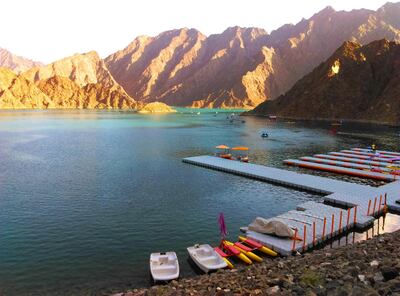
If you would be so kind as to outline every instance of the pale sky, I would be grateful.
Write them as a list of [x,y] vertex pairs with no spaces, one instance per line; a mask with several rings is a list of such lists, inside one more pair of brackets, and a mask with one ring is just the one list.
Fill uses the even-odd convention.
[[237,25],[244,27],[260,27],[269,32],[286,23],[296,23],[303,18],[308,18],[320,10],[329,5],[338,10],[347,10],[365,8],[376,10],[388,0],[258,0],[185,0],[145,0],[141,1],[125,0],[1,0],[0,7],[0,46],[9,50],[15,54],[47,63],[73,54],[95,50],[103,57],[123,48],[139,35],[147,35],[154,36],[166,30],[185,27],[197,29],[207,35],[224,31],[228,27]]

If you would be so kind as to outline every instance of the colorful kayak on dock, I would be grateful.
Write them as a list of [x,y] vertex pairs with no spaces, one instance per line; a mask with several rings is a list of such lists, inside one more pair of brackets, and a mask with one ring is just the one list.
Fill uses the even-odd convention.
[[221,244],[220,249],[224,251],[230,258],[230,256],[234,256],[241,260],[245,263],[248,264],[252,264],[252,261],[244,254],[239,250],[233,246],[226,244],[224,240]]
[[[240,252],[240,255],[237,255],[240,259],[249,264],[251,264],[252,263],[251,259],[252,260],[259,262],[262,262],[263,260],[263,259],[250,251],[247,251],[239,246],[238,246],[233,243],[229,241],[224,240],[223,243],[226,248],[229,248],[234,249]],[[243,259],[240,257],[241,255],[243,258]],[[249,263],[247,261],[248,258]]]
[[214,248],[214,249],[222,258],[227,264],[228,268],[230,269],[234,269],[234,265],[231,262],[227,257],[231,256],[229,255],[222,250],[221,248],[217,247]]
[[239,241],[240,241],[246,245],[254,249],[256,249],[270,256],[276,257],[277,255],[278,257],[278,253],[270,249],[259,243],[255,241],[242,236],[239,236]]

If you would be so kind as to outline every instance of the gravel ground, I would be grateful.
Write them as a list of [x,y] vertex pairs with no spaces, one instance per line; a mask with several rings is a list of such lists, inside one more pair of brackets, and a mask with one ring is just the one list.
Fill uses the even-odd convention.
[[323,249],[301,255],[284,258],[267,259],[262,263],[233,270],[221,270],[210,275],[205,275],[173,281],[166,285],[154,286],[148,289],[136,289],[123,293],[113,294],[117,296],[163,295],[313,295],[400,295],[400,230],[392,233],[377,236],[369,240],[329,250]]

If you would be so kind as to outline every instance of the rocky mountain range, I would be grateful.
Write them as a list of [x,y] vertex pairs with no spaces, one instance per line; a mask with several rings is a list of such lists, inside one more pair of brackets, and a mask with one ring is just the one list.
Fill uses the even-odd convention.
[[[308,19],[304,19],[295,25],[285,25],[268,34],[264,29],[232,27],[219,34],[207,36],[196,30],[186,28],[164,32],[155,37],[141,36],[132,41],[127,47],[110,55],[103,60],[94,52],[72,56],[45,66],[32,65],[32,69],[23,72],[18,78],[34,86],[34,93],[38,90],[50,99],[49,107],[66,108],[136,108],[136,104],[143,104],[157,101],[177,106],[237,108],[252,109],[266,100],[274,99],[289,90],[295,82],[325,60],[345,41],[367,44],[372,41],[385,38],[389,40],[400,41],[400,3],[387,3],[376,11],[363,9],[348,11],[336,11],[329,6]],[[7,88],[8,103],[13,100]],[[22,104],[22,97],[15,96],[15,100]],[[4,95],[5,90],[0,90],[0,96]],[[9,68],[4,62],[0,59],[0,63]],[[22,70],[22,66],[13,68]]]
[[118,83],[113,78],[105,66],[103,61],[96,52],[90,52],[86,54],[80,54],[69,57],[45,66],[31,68],[30,70],[18,75],[4,68],[0,68],[0,74],[7,78],[0,86],[0,108],[10,108],[14,109],[31,108],[65,108],[106,109],[112,108],[119,109],[135,109],[142,104],[132,99]]
[[375,41],[363,46],[359,43],[347,41],[330,57],[311,72],[298,81],[287,93],[274,100],[264,102],[249,113],[254,114],[272,114],[284,117],[307,119],[344,119],[374,121],[382,123],[395,124],[400,124],[400,44],[383,39],[384,40]]
[[33,67],[44,65],[42,63],[33,61],[19,56],[14,55],[6,49],[0,48],[0,67],[4,67],[12,70],[17,73],[23,72]]
[[105,59],[106,64],[114,77],[126,90],[132,96],[138,99],[147,101],[158,100],[174,105],[204,107],[226,107],[253,108],[266,99],[273,99],[285,92],[299,79],[328,57],[345,41],[352,41],[366,44],[376,39],[400,40],[400,4],[388,3],[376,11],[363,9],[350,11],[337,11],[329,7],[315,14],[309,19],[304,19],[295,25],[285,25],[269,34],[262,29],[232,27],[221,33],[207,37],[193,29],[184,29],[165,32],[155,37],[138,37],[124,49],[113,54]]

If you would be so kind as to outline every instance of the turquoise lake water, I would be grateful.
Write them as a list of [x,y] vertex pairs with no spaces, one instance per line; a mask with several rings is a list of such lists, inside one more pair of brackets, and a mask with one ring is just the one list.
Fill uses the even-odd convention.
[[[221,144],[250,146],[251,162],[283,168],[281,160],[359,146],[367,146],[374,142],[382,149],[399,150],[400,141],[397,129],[370,125],[344,125],[333,132],[328,123],[299,123],[269,122],[264,118],[244,117],[245,123],[231,122],[226,118],[229,113],[200,110],[201,114],[190,113],[194,110],[179,109],[181,113],[165,115],[142,115],[126,112],[88,111],[0,111],[0,294],[11,295],[103,294],[151,284],[147,260],[151,252],[175,250],[179,257],[182,277],[196,274],[187,261],[186,247],[198,243],[218,244],[219,236],[217,220],[219,212],[224,212],[230,238],[234,239],[239,232],[239,227],[249,224],[256,216],[270,217],[295,208],[298,204],[308,200],[320,200],[319,196],[185,164],[180,160],[184,157],[214,153],[214,146]],[[270,132],[270,138],[262,139],[259,134],[264,128]]]

